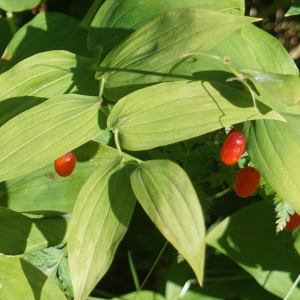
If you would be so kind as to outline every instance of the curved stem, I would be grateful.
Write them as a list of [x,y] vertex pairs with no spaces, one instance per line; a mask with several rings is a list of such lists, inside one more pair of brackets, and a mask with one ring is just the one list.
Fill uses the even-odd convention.
[[118,134],[118,128],[116,128],[113,130],[114,134],[114,139],[119,155],[123,157],[123,154],[119,143]]
[[101,77],[100,81],[99,90],[99,98],[102,98],[104,88],[105,82],[105,77]]
[[283,300],[287,300],[291,295],[298,284],[300,280],[300,273],[299,275],[294,283],[288,293]]
[[10,29],[12,36],[14,36],[18,29],[14,21],[13,14],[12,12],[6,12],[7,19]]
[[87,28],[89,27],[91,22],[95,15],[101,5],[103,1],[104,0],[95,0],[91,6],[83,19],[80,24],[82,28]]

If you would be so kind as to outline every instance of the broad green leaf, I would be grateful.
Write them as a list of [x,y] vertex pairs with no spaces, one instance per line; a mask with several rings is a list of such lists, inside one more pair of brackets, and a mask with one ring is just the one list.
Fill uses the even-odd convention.
[[113,259],[117,248],[128,228],[134,208],[136,200],[131,188],[129,178],[130,174],[135,166],[131,164],[127,164],[122,167],[120,156],[110,162],[98,168],[89,178],[81,190],[74,207],[70,227],[68,245],[69,261],[75,299],[86,299],[95,286],[107,271]]
[[66,300],[65,296],[55,284],[52,280],[48,278],[44,273],[22,258],[16,257],[6,257],[0,254],[0,289],[1,299],[27,300],[37,299],[42,300]]
[[245,134],[248,140],[247,149],[251,159],[260,172],[262,176],[283,200],[287,202],[300,214],[300,203],[299,199],[300,189],[298,182],[300,177],[299,166],[300,162],[298,152],[300,145],[300,117],[296,115],[283,115],[287,121],[286,123],[269,120],[261,120],[254,123],[249,123],[246,125]]
[[261,113],[257,113],[253,107],[253,103],[248,93],[236,89],[227,84],[203,82],[186,82],[181,81],[177,82],[165,83],[143,89],[130,94],[116,103],[109,116],[107,122],[107,127],[110,129],[118,130],[120,146],[128,150],[144,150],[173,143],[195,137],[214,130],[219,129],[228,125],[245,121],[250,119],[273,118],[283,120],[281,116],[265,107],[260,108]]
[[55,95],[67,93],[78,93],[90,95],[97,95],[98,85],[99,83],[93,79],[94,75],[92,70],[92,66],[96,62],[92,59],[78,56],[66,51],[50,51],[37,54],[22,61],[6,72],[0,75],[0,83],[1,87],[0,94],[0,101],[10,98],[25,96],[45,97],[49,98]]
[[165,299],[161,294],[146,290],[142,290],[138,292],[133,292],[117,297],[112,298],[112,300],[133,300],[131,299],[138,300],[163,300]]
[[258,19],[233,15],[198,9],[180,8],[168,12],[145,25],[132,34],[122,43],[109,53],[100,65],[100,70],[97,74],[98,77],[104,77],[106,81],[104,92],[104,96],[110,100],[117,100],[123,96],[139,88],[152,84],[160,82],[167,77],[173,66],[180,61],[180,57],[184,54],[192,52],[203,52],[210,49],[224,39],[232,32]]
[[300,0],[293,0],[290,9],[286,12],[285,16],[289,16],[298,15],[300,14]]
[[[65,50],[81,56],[91,56],[91,52],[87,48],[87,30],[80,27],[80,21],[70,16],[59,13],[44,13],[39,13],[38,15],[19,29],[8,45],[0,61],[0,68],[1,72],[10,68],[19,62],[33,55],[43,52],[53,50]],[[63,68],[61,65],[56,66]]]
[[37,170],[16,178],[14,178],[0,184],[0,205],[16,211],[47,215],[52,215],[61,214],[61,212],[69,213],[72,212],[73,206],[81,188],[90,175],[100,166],[114,159],[119,154],[116,149],[93,142],[89,142],[74,150],[77,160],[76,168],[70,176],[66,177],[61,177],[56,174],[53,162]]
[[89,30],[88,39],[89,48],[93,50],[97,48],[102,49],[104,55],[110,51],[133,32],[147,23],[148,23],[160,15],[172,9],[187,7],[193,8],[204,9],[213,11],[228,12],[234,9],[236,13],[243,15],[245,9],[243,0],[226,0],[222,1],[216,0],[209,1],[205,0],[180,0],[182,1],[166,0],[162,1],[158,0],[147,0],[142,2],[138,0],[108,0],[102,5],[94,17]]
[[17,255],[36,251],[47,247],[54,246],[66,241],[67,237],[67,231],[69,220],[68,216],[45,218],[30,218],[14,211],[1,207],[0,210],[0,252],[7,255]]
[[47,276],[51,278],[62,291],[69,296],[73,296],[72,285],[71,280],[68,263],[67,248],[66,244],[48,248],[28,254],[27,254],[22,257],[44,272]]
[[[253,276],[260,285],[270,292],[282,298],[284,298],[292,286],[294,281],[299,276],[300,263],[299,259],[295,254],[292,235],[288,232],[283,232],[277,235],[275,233],[275,220],[274,207],[264,201],[260,201],[253,204],[249,205],[230,216],[225,219],[211,230],[206,237],[207,244],[215,248],[233,260]],[[297,300],[300,296],[300,289],[296,288],[289,300]]]
[[3,125],[0,129],[0,181],[10,179],[33,171],[53,161],[57,158],[69,151],[83,144],[99,135],[104,128],[104,124],[97,123],[106,119],[99,109],[99,98],[71,94],[66,95],[57,96],[20,114]]
[[20,12],[25,10],[29,10],[34,8],[39,5],[42,0],[21,0],[23,1],[15,0],[0,0],[0,8],[6,11],[13,12]]
[[285,105],[291,106],[300,105],[300,80],[299,76],[294,75],[278,74],[267,72],[251,69],[240,69],[239,72],[245,77],[251,81],[254,85],[253,91],[255,92],[256,96],[259,100],[264,100],[265,104],[271,107],[273,103],[279,102]]
[[[295,63],[279,41],[274,37],[252,24],[249,24],[236,31],[232,32],[226,39],[224,39],[211,49],[204,53],[222,58],[225,56],[229,57],[231,65],[236,69],[255,69],[273,73],[284,74],[299,75],[299,71]],[[221,62],[213,58],[201,55],[191,57],[187,60],[182,62],[173,72],[171,76],[166,80],[173,80],[182,76],[193,76],[194,79],[210,81],[216,81],[223,82],[228,78],[233,76],[227,66]]]
[[153,222],[164,236],[184,257],[194,271],[198,281],[202,286],[203,280],[203,276],[205,256],[205,225],[202,210],[196,193],[187,175],[179,166],[172,162],[167,160],[151,160],[146,162],[142,162],[139,167],[132,172],[130,179],[133,190],[138,200],[145,211]]

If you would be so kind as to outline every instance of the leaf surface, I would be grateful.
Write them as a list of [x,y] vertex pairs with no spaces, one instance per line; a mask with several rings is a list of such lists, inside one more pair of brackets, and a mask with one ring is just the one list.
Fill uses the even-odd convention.
[[[283,232],[277,235],[275,233],[275,218],[274,207],[264,201],[260,201],[245,207],[225,219],[211,230],[206,237],[207,244],[215,248],[233,260],[253,276],[260,285],[270,292],[281,298],[285,297],[299,274],[300,263],[298,257],[294,255],[293,239],[291,234],[287,232]],[[289,299],[294,300],[299,299],[300,295],[300,289],[296,288]]]
[[152,84],[160,82],[168,76],[168,74],[174,65],[179,62],[182,55],[191,52],[203,52],[210,49],[224,39],[232,32],[258,19],[233,15],[198,9],[180,8],[168,12],[140,28],[112,51],[106,57],[100,65],[100,72],[96,75],[99,77],[105,77],[106,81],[104,92],[104,96],[110,100],[117,100],[123,96],[139,88]]
[[29,10],[34,8],[40,4],[41,0],[24,0],[20,1],[16,0],[0,0],[0,8],[6,11],[11,12],[20,12],[25,10]]
[[298,182],[300,177],[299,169],[298,167],[300,163],[299,159],[298,150],[300,146],[300,133],[299,129],[300,119],[298,115],[287,115],[283,115],[287,121],[286,123],[269,120],[262,120],[247,124],[245,134],[248,141],[247,145],[247,149],[251,159],[263,177],[267,179],[268,183],[283,200],[287,202],[300,214],[300,204],[299,199],[300,190]]
[[134,208],[136,200],[131,188],[129,177],[134,167],[133,165],[129,165],[121,166],[121,158],[117,157],[112,161],[98,168],[89,178],[81,190],[73,210],[70,227],[68,248],[69,254],[69,261],[75,299],[86,299],[97,283],[101,279],[108,269],[115,254],[118,245],[121,241],[129,225]]
[[261,107],[262,114],[256,112],[251,99],[248,93],[233,88],[227,84],[212,83],[206,82],[186,82],[181,81],[177,82],[165,83],[143,89],[130,94],[119,101],[113,108],[107,120],[107,127],[110,129],[118,129],[120,146],[128,150],[144,150],[185,140],[224,127],[228,125],[245,121],[250,119],[271,118],[283,120],[281,116],[265,107]]
[[142,162],[139,167],[133,171],[130,178],[133,190],[138,200],[145,211],[153,222],[168,241],[180,252],[190,265],[196,275],[198,281],[202,286],[205,255],[205,225],[202,210],[196,193],[187,175],[179,166],[172,162],[167,160],[150,160],[152,161]]
[[99,101],[98,97],[92,97],[68,94],[51,98],[47,101],[24,112],[3,125],[0,129],[0,181],[2,181],[28,173],[54,161],[55,159],[81,145],[99,135],[102,131],[98,122],[98,116],[100,121],[106,119],[99,110]]
[[125,0],[121,1],[111,0],[105,2],[100,8],[94,17],[89,30],[88,39],[89,48],[93,50],[97,48],[97,47],[103,49],[104,53],[108,53],[123,40],[128,37],[131,33],[160,15],[170,10],[182,7],[186,7],[226,12],[233,10],[237,14],[243,15],[245,10],[244,1],[238,0],[226,0],[222,1],[216,0],[209,1],[203,0],[198,1],[190,0],[183,0],[179,1],[167,0],[162,1],[158,0],[147,0],[142,2],[138,0]]
[[70,217],[65,216],[46,218],[30,218],[19,213],[0,207],[0,252],[9,255],[19,255],[24,253],[28,253],[59,244],[67,240],[67,230]]
[[48,278],[44,273],[22,258],[16,257],[6,257],[1,254],[0,257],[0,293],[2,299],[15,299],[30,300],[34,299],[47,300],[66,300],[65,296],[55,284],[52,280]]
[[87,30],[81,27],[80,26],[80,21],[70,16],[60,13],[48,12],[42,12],[37,14],[34,18],[19,29],[11,40],[1,58],[0,63],[0,71],[7,70],[19,62],[33,55],[43,52],[53,50],[65,50],[81,56],[91,56],[91,52],[87,48]]

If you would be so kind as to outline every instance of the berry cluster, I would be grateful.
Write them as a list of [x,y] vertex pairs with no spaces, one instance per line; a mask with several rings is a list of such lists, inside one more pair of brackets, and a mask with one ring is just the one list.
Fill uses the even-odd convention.
[[[220,156],[223,163],[227,165],[232,165],[238,162],[238,161],[245,151],[246,149],[246,139],[243,133],[234,128],[232,128],[227,135],[221,150]],[[237,195],[243,198],[251,196],[255,192],[259,185],[260,179],[260,173],[254,168],[249,166],[240,170],[235,179],[234,185],[234,189]]]

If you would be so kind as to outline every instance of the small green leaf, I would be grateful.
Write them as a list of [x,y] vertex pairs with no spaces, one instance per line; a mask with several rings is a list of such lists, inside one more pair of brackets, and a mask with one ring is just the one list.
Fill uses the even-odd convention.
[[0,0],[0,8],[6,11],[11,12],[19,12],[32,9],[39,5],[42,0],[21,0],[23,1],[15,0]]
[[19,62],[33,55],[43,52],[53,50],[65,50],[81,56],[91,56],[91,52],[88,51],[86,42],[87,36],[87,30],[80,27],[80,21],[70,16],[64,14],[51,12],[51,13],[43,12],[38,14],[30,21],[20,28],[7,46],[5,51],[0,61],[0,71],[7,70]]
[[[287,232],[282,232],[277,235],[275,233],[275,219],[274,206],[269,204],[264,201],[260,201],[249,205],[233,214],[214,227],[208,234],[206,238],[207,244],[215,248],[233,260],[253,276],[260,285],[268,291],[283,299],[286,295],[299,274],[300,264],[299,257],[295,255],[295,251],[293,245],[293,238],[291,234]],[[296,288],[289,300],[297,300],[300,296],[300,289]]]
[[144,290],[137,292],[133,292],[117,297],[112,298],[112,300],[151,300],[165,300],[165,299],[161,294],[146,290]]
[[262,71],[250,69],[242,69],[238,71],[242,74],[253,83],[256,89],[254,89],[257,98],[262,101],[269,106],[273,108],[273,103],[277,101],[281,103],[289,106],[300,105],[300,80],[299,76],[282,74],[278,74]]
[[123,40],[129,36],[133,31],[148,23],[158,16],[170,10],[182,7],[186,7],[226,12],[234,9],[236,13],[244,15],[245,5],[243,0],[225,0],[221,1],[217,0],[212,0],[208,2],[207,0],[181,0],[182,1],[166,0],[162,1],[160,0],[142,1],[136,0],[123,0],[121,3],[116,0],[108,0],[102,5],[96,14],[91,24],[88,36],[88,42],[89,48],[93,50],[99,47],[105,53],[109,52]]
[[70,227],[68,248],[69,254],[69,261],[75,299],[85,299],[93,289],[97,283],[107,271],[113,259],[117,248],[128,228],[134,208],[136,200],[131,188],[129,178],[130,174],[134,168],[134,165],[128,164],[121,166],[121,157],[117,157],[112,161],[98,168],[86,182],[81,191],[75,204],[72,216]]
[[0,207],[0,252],[9,255],[17,255],[36,251],[47,247],[54,246],[66,241],[67,237],[67,231],[69,220],[68,216],[45,218],[30,218],[16,212]]
[[54,161],[55,159],[101,134],[102,130],[99,126],[104,127],[104,124],[98,124],[98,117],[105,121],[106,117],[99,112],[99,101],[98,97],[92,97],[68,94],[54,97],[45,102],[22,113],[6,123],[0,129],[0,181],[2,181],[28,173]]
[[299,166],[300,162],[298,152],[300,145],[300,117],[297,115],[291,115],[283,114],[287,122],[281,122],[270,120],[261,120],[253,122],[248,122],[245,127],[245,135],[247,139],[247,149],[251,159],[263,177],[267,180],[269,185],[274,189],[278,196],[291,205],[299,215],[300,213],[300,204],[299,200],[300,188],[298,183],[300,176]]
[[105,77],[106,81],[104,91],[104,96],[110,100],[117,100],[123,96],[133,91],[151,84],[160,82],[168,76],[173,66],[180,61],[182,55],[192,52],[203,52],[208,50],[217,44],[232,32],[258,19],[253,18],[226,14],[206,10],[183,8],[178,8],[170,11],[152,21],[139,29],[131,35],[111,52],[106,57],[100,65],[100,71],[97,76],[100,77]]
[[139,167],[133,171],[130,178],[133,190],[138,200],[145,211],[153,222],[164,236],[183,256],[190,265],[195,273],[200,285],[202,285],[203,277],[205,255],[205,225],[202,210],[196,193],[187,175],[179,166],[172,162],[167,160],[150,160],[152,161],[142,162]]
[[0,293],[2,299],[16,299],[29,300],[33,299],[46,300],[66,300],[65,296],[55,284],[52,280],[47,277],[43,272],[22,258],[16,257],[6,257],[0,254]]
[[69,296],[73,296],[72,285],[71,280],[68,263],[67,252],[67,247],[65,243],[64,245],[60,245],[55,247],[48,248],[28,254],[22,257],[44,272],[47,276],[51,278],[62,291]]
[[289,10],[287,11],[285,15],[286,17],[295,15],[299,15],[300,13],[300,0],[293,0],[292,3],[292,4]]
[[204,82],[186,82],[181,81],[177,82],[165,83],[143,89],[135,92],[121,99],[113,108],[107,120],[107,128],[112,129],[117,128],[121,147],[132,151],[150,149],[156,147],[170,144],[204,134],[226,126],[231,124],[238,123],[251,119],[269,118],[274,119],[284,120],[279,114],[264,107],[260,107],[260,114],[254,109],[252,100],[248,93],[236,89],[226,84]]

